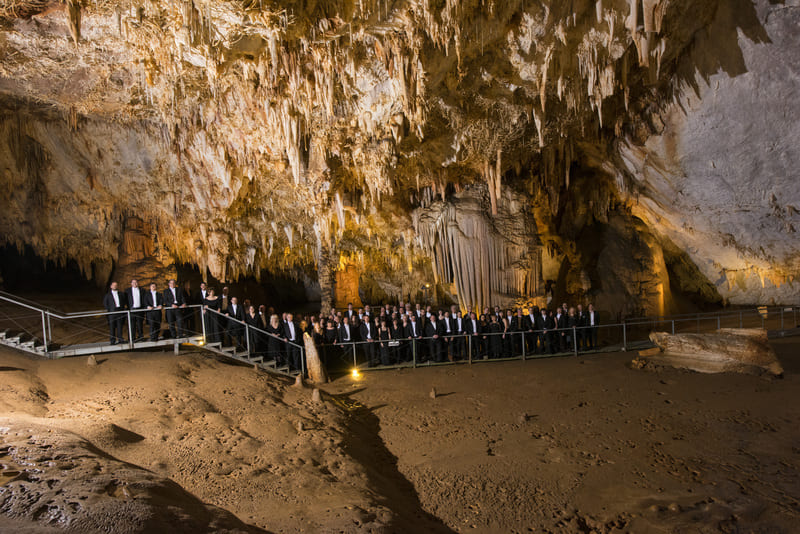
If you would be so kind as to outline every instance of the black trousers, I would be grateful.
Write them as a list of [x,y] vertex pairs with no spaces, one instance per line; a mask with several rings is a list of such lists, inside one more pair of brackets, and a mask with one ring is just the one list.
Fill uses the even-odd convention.
[[131,320],[132,332],[134,340],[139,340],[144,338],[143,328],[144,322],[144,313],[143,308],[137,308],[131,310]]
[[450,343],[451,350],[451,354],[454,360],[460,360],[465,358],[466,352],[466,339],[462,336],[453,337]]
[[287,343],[287,357],[288,363],[290,370],[302,370],[302,365],[300,349],[293,345]]
[[124,341],[123,337],[126,315],[125,313],[115,313],[107,316],[108,320],[110,333],[110,344],[122,343]]
[[376,358],[375,341],[370,342],[368,341],[362,344],[365,360],[370,367],[376,365]]
[[147,312],[147,318],[150,334],[150,341],[157,341],[159,336],[161,327],[162,311],[160,310],[152,310]]
[[183,317],[182,310],[175,308],[166,308],[166,317],[169,327],[170,336],[174,339],[182,336],[183,332]]

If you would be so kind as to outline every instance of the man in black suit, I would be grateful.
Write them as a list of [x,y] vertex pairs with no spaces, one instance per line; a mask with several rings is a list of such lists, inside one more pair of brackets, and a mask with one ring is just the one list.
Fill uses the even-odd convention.
[[582,350],[586,348],[585,340],[587,331],[583,328],[586,326],[587,314],[583,309],[582,305],[578,303],[576,311],[577,328],[576,331],[576,343],[579,350]]
[[377,336],[377,330],[369,316],[365,316],[363,321],[360,326],[360,337],[363,342],[362,345],[365,359],[368,365],[371,366],[375,365],[375,340]]
[[422,329],[415,313],[411,312],[409,316],[409,321],[406,330],[406,337],[411,340],[411,348],[413,357],[418,361],[420,361],[419,340],[422,336]]
[[537,336],[535,332],[537,329],[537,317],[539,313],[539,309],[535,306],[531,306],[529,309],[529,313],[525,316],[525,328],[526,332],[525,336],[527,345],[528,354],[535,354],[537,351]]
[[597,338],[597,332],[599,324],[598,315],[592,304],[589,304],[586,314],[586,335],[587,348],[596,348],[598,343]]
[[522,308],[518,308],[515,315],[512,319],[510,329],[513,333],[514,342],[513,347],[514,355],[522,355],[525,341],[524,336],[526,329],[527,322],[526,321],[526,317],[523,313]]
[[304,342],[300,339],[301,333],[298,325],[294,323],[293,315],[290,312],[286,317],[284,324],[283,338],[296,345],[287,344],[287,357],[290,369],[291,370],[302,370],[302,365],[300,349],[296,346]]
[[128,306],[131,311],[132,332],[134,341],[140,341],[144,339],[143,329],[144,315],[143,311],[145,307],[144,297],[145,293],[138,285],[138,279],[132,279],[130,283],[130,287],[126,289],[125,293]]
[[440,322],[435,314],[431,314],[425,325],[425,337],[428,338],[429,359],[435,362],[439,362],[443,361],[441,356],[442,350],[442,330],[440,326]]
[[170,279],[168,285],[163,294],[163,304],[166,310],[166,319],[168,323],[171,338],[175,339],[182,336],[183,332],[182,310],[186,305],[183,299],[183,292],[177,287],[175,279]]
[[157,285],[151,282],[149,292],[144,294],[144,303],[147,310],[147,320],[150,332],[150,341],[157,341],[160,333],[162,313],[163,303],[163,295],[157,291]]
[[227,327],[231,341],[238,349],[244,346],[244,336],[245,328],[239,321],[244,321],[244,309],[238,304],[238,300],[236,297],[232,297],[229,304],[227,314],[229,318],[227,321]]
[[473,358],[478,359],[482,352],[483,339],[485,339],[484,333],[481,325],[477,318],[475,312],[471,312],[468,319],[466,321],[465,332],[469,337]]
[[451,353],[455,361],[456,360],[460,360],[464,358],[466,353],[466,340],[464,336],[465,332],[465,322],[457,306],[453,305],[451,308],[450,327],[453,337],[451,343]]
[[546,314],[544,322],[544,333],[546,341],[546,344],[551,354],[555,354],[558,343],[557,334],[558,336],[557,325],[553,312],[551,311]]
[[[120,312],[125,310],[127,305],[125,294],[118,291],[118,283],[113,281],[110,285],[109,292],[104,296],[103,303],[104,307],[107,312]],[[110,332],[110,344],[113,345],[124,342],[123,331],[125,323],[125,313],[112,313],[107,316]]]
[[557,340],[556,344],[560,351],[566,351],[567,316],[567,311],[559,307],[556,311],[555,321],[557,333],[556,331]]

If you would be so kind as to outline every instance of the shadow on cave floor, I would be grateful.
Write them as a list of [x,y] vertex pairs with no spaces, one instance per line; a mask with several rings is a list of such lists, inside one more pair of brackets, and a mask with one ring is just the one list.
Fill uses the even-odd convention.
[[348,411],[351,417],[349,427],[350,431],[344,441],[344,451],[362,465],[367,473],[369,486],[377,496],[376,503],[391,510],[395,516],[388,528],[392,532],[455,533],[442,520],[426,511],[421,504],[415,486],[398,470],[398,459],[388,449],[380,436],[380,420],[374,412],[378,407],[368,408],[359,402],[349,398],[359,391],[353,391],[343,394],[331,395],[334,401]]

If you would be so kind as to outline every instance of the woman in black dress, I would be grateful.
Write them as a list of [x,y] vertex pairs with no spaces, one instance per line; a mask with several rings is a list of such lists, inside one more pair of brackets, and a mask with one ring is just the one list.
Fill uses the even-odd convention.
[[324,342],[323,356],[325,365],[327,366],[334,349],[332,348],[335,344],[337,339],[337,331],[335,321],[331,319],[325,322],[325,327],[323,331],[323,344]]
[[274,314],[270,317],[270,323],[268,326],[266,331],[270,334],[267,341],[267,353],[266,360],[275,360],[278,365],[283,365],[283,352],[284,342],[278,316]]
[[488,343],[489,347],[488,355],[490,359],[499,358],[501,354],[503,338],[509,334],[504,333],[504,327],[500,323],[496,315],[494,314],[490,314],[489,335]]
[[394,364],[394,358],[391,357],[392,352],[389,346],[389,342],[392,338],[391,332],[386,323],[386,319],[380,320],[380,326],[378,330],[378,337],[380,341],[380,356],[381,364],[386,366]]
[[254,328],[248,328],[248,345],[251,356],[259,354],[258,339],[258,332],[254,329],[260,327],[260,318],[253,305],[249,306],[245,315],[245,323]]
[[209,343],[220,343],[220,316],[212,311],[206,310],[213,310],[219,312],[221,307],[221,299],[215,295],[215,288],[208,288],[205,299],[203,301],[203,316],[206,332],[206,341]]

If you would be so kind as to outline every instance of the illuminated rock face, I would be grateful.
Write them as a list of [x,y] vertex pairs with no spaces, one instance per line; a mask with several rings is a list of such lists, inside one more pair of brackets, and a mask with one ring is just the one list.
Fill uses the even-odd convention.
[[[646,311],[665,313],[678,309],[686,292],[695,300],[746,303],[796,303],[800,255],[794,238],[800,206],[795,181],[800,154],[797,144],[798,3],[657,0],[548,2],[341,2],[298,4],[287,2],[113,2],[85,6],[16,1],[5,12],[0,47],[0,181],[9,193],[0,217],[0,233],[7,244],[29,245],[43,257],[63,262],[72,258],[99,283],[144,261],[151,276],[168,274],[172,262],[190,263],[220,279],[279,272],[318,282],[324,308],[344,296],[336,294],[337,271],[352,266],[360,275],[359,298],[413,298],[427,281],[440,283],[433,293],[469,308],[488,298],[507,304],[540,301],[549,280],[558,298],[603,299],[617,312]],[[481,200],[465,207],[464,193],[481,190]],[[142,243],[141,228],[149,228],[153,243]]]

